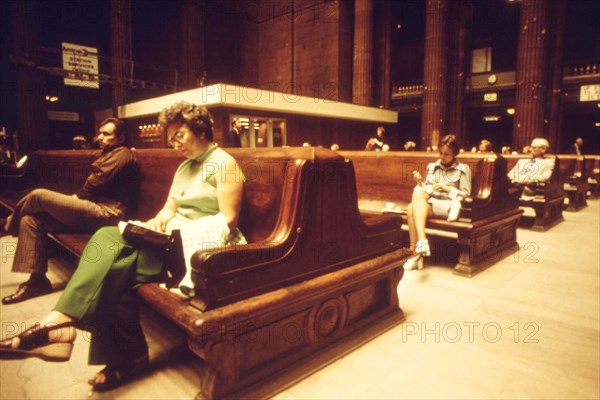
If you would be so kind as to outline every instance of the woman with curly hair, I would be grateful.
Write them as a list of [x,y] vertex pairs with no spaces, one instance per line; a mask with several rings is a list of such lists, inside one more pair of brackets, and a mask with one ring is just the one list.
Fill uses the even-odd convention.
[[[99,229],[87,244],[77,268],[53,311],[32,327],[13,337],[0,342],[0,354],[4,357],[38,357],[51,361],[67,361],[70,357],[78,328],[92,332],[89,360],[90,364],[107,366],[88,381],[96,392],[116,387],[148,363],[148,347],[140,324],[139,305],[136,290],[142,283],[161,281],[164,251],[156,246],[140,246],[128,242],[116,226]],[[237,228],[242,198],[243,183],[245,179],[237,162],[213,141],[213,120],[207,109],[187,102],[178,102],[163,110],[158,121],[166,130],[170,144],[187,158],[177,169],[165,204],[155,217],[145,222],[145,228],[168,233],[178,229],[185,243],[183,254],[188,271],[182,283],[193,287],[189,275],[189,260],[194,251],[201,248],[203,240],[222,245],[246,242]],[[93,260],[87,254],[96,254]]]

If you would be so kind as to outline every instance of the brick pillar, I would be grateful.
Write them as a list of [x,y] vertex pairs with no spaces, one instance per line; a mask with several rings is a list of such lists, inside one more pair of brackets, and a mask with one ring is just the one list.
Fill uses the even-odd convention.
[[426,9],[425,44],[423,97],[421,139],[421,146],[426,147],[438,144],[440,136],[445,133],[445,118],[447,95],[447,90],[446,86],[447,80],[447,0],[427,0]]
[[111,53],[111,75],[114,82],[112,90],[113,115],[118,115],[117,111],[118,106],[126,104],[129,100],[129,87],[130,71],[132,56],[131,31],[131,0],[110,0],[110,7]]
[[352,101],[356,104],[367,105],[371,105],[372,101],[373,71],[373,12],[373,0],[355,0],[354,44],[353,59],[353,81],[352,85],[353,89]]
[[[513,129],[512,148],[519,151],[524,145],[529,144],[533,138],[546,136],[547,126],[545,119],[546,97],[550,66],[548,62],[549,46],[550,40],[548,11],[552,2],[545,0],[522,0],[521,7],[517,59],[515,105],[515,116]],[[551,143],[552,148],[556,144]]]
[[[25,63],[16,63],[14,67],[15,77],[18,143],[20,155],[37,149],[48,149],[48,118],[45,97],[45,77],[43,72]],[[28,1],[28,2],[9,2],[11,17],[11,31],[13,47],[12,51],[17,59],[34,60],[39,37],[39,7],[37,2]]]

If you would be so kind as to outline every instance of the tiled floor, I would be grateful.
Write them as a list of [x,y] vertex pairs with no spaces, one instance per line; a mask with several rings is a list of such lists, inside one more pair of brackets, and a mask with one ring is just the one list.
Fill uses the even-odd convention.
[[[599,399],[600,392],[600,200],[590,200],[588,207],[576,213],[565,213],[565,221],[544,233],[518,229],[520,251],[508,257],[471,279],[453,275],[450,266],[429,265],[424,270],[406,273],[398,288],[401,304],[407,318],[405,322],[274,397],[284,399],[397,399],[401,398],[474,399],[490,398]],[[148,312],[143,317],[150,342],[153,367],[130,384],[104,394],[90,393],[86,380],[99,368],[86,365],[87,337],[80,333],[72,361],[67,363],[47,363],[36,359],[0,361],[0,399],[36,398],[44,399],[119,398],[125,399],[194,398],[200,381],[194,370],[200,363],[186,349],[184,339],[162,319],[157,318]],[[0,319],[3,336],[32,323],[50,310],[61,292],[55,293],[17,305],[0,306]],[[15,238],[1,238],[0,296],[11,293],[23,277],[9,272]],[[65,281],[70,267],[65,259],[53,259],[50,277],[60,287]]]

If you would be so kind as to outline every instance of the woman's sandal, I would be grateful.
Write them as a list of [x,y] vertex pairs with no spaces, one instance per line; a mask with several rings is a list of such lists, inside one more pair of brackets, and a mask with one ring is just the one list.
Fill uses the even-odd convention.
[[[88,381],[94,391],[101,392],[107,391],[113,389],[129,380],[137,373],[147,366],[149,362],[148,354],[139,357],[132,361],[113,365],[108,365]],[[101,374],[105,375],[105,381],[102,383],[95,383],[95,379]]]
[[[55,330],[67,327],[73,327],[75,323],[73,322],[43,326],[37,323],[20,334],[4,340],[0,341],[0,358],[20,358],[37,357],[47,361],[69,361],[73,347],[73,342],[49,342],[49,332]],[[19,338],[19,347],[13,349],[13,339]]]
[[409,271],[414,270],[415,268],[419,269],[423,269],[424,265],[424,263],[423,254],[419,253],[411,257],[404,263],[403,268],[404,270]]
[[431,252],[429,244],[427,240],[420,240],[416,242],[415,251],[415,255],[410,258],[404,263],[403,268],[404,270],[408,271],[416,269],[423,269],[424,265],[424,256],[430,256]]

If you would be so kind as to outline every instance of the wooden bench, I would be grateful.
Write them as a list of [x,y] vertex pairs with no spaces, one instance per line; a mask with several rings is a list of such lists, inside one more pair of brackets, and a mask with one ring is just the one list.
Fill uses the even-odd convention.
[[[494,263],[500,258],[511,253],[518,248],[516,237],[516,230],[523,211],[518,208],[518,196],[510,191],[510,183],[506,176],[506,161],[500,156],[493,154],[461,154],[458,159],[471,167],[473,181],[471,196],[463,200],[459,221],[454,222],[438,219],[430,219],[427,223],[428,234],[435,236],[443,236],[449,233],[457,235],[458,258],[455,268],[455,273],[467,276],[472,276]],[[428,164],[437,160],[439,156],[435,153],[419,152],[385,152],[343,151],[339,153],[352,161],[355,167],[360,211],[364,216],[381,214],[386,208],[386,203],[393,203],[404,210],[409,204],[415,183],[412,174],[414,170],[424,173]],[[439,253],[452,253],[453,248],[443,247]]]
[[556,155],[560,161],[560,180],[563,185],[563,189],[567,196],[568,200],[566,211],[577,211],[587,206],[587,194],[591,187],[587,180],[585,168],[585,157],[581,155],[563,154]]
[[594,198],[598,198],[600,194],[600,155],[585,155],[585,175],[590,186],[590,197]]
[[[555,163],[551,178],[546,182],[540,182],[535,185],[535,194],[534,198],[530,200],[520,199],[518,204],[522,207],[528,207],[533,209],[535,213],[535,217],[530,225],[532,230],[540,231],[544,231],[561,222],[564,220],[563,213],[564,204],[566,196],[560,176],[561,166],[561,160],[554,155],[546,155],[546,157],[555,157]],[[503,155],[507,160],[507,166],[509,172],[520,159],[531,159],[529,155],[520,154],[518,155]],[[529,226],[526,222],[523,226]]]
[[[402,245],[401,217],[387,215],[364,219],[359,216],[353,166],[342,157],[328,150],[309,148],[228,150],[239,162],[246,176],[240,227],[250,244],[196,253],[192,261],[197,297],[187,300],[154,284],[143,285],[137,292],[145,303],[175,323],[187,333],[190,349],[205,361],[199,372],[203,378],[198,398],[240,397],[260,393],[259,397],[270,396],[402,321],[404,317],[398,303],[397,286],[403,274],[402,265],[408,256]],[[69,192],[80,186],[86,174],[85,168],[98,153],[91,151],[42,151],[34,153],[27,183]],[[141,172],[140,200],[134,217],[142,220],[154,215],[163,204],[175,169],[183,159],[175,150],[136,150]],[[62,232],[53,235],[54,240],[79,255],[89,235]],[[4,191],[0,192],[0,202],[10,208],[26,191]]]

